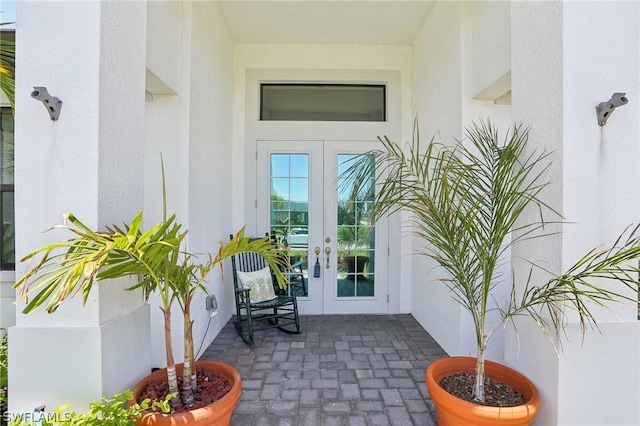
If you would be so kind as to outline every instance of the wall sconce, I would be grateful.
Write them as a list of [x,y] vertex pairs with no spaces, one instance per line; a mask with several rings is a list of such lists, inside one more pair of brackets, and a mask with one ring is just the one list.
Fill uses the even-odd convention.
[[62,102],[59,98],[51,96],[48,92],[46,87],[35,87],[31,95],[32,98],[42,102],[45,107],[49,113],[51,120],[56,121],[58,120],[62,104]]
[[217,300],[215,295],[208,295],[206,298],[206,311],[210,313],[210,317],[212,318],[218,314],[218,305]]
[[613,94],[610,100],[599,104],[596,107],[597,117],[598,123],[601,127],[605,125],[609,117],[617,107],[625,105],[628,103],[628,100],[625,93],[618,92]]

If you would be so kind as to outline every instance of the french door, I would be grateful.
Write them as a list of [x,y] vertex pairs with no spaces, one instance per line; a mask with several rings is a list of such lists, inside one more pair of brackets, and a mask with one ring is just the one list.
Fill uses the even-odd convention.
[[[258,227],[276,234],[280,243],[287,248],[292,266],[305,275],[305,285],[292,286],[291,291],[297,292],[299,310],[304,314],[361,313],[387,313],[388,289],[388,226],[385,221],[371,222],[369,215],[373,193],[367,190],[355,197],[350,197],[354,182],[339,178],[340,174],[354,163],[357,156],[375,147],[375,142],[343,141],[318,141],[257,141],[258,163],[257,178]],[[372,189],[374,180],[372,175],[367,185]]]

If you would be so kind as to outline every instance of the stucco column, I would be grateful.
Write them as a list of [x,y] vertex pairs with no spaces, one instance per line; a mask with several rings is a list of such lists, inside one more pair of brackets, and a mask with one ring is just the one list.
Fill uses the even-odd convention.
[[[531,126],[531,148],[552,151],[553,165],[547,175],[553,184],[546,191],[545,200],[570,222],[558,228],[561,234],[539,241],[528,242],[513,250],[516,278],[521,284],[530,267],[516,260],[525,257],[556,273],[562,272],[593,247],[611,243],[627,226],[639,222],[640,144],[640,83],[638,79],[640,60],[640,5],[636,2],[534,2],[511,3],[512,69],[512,109],[514,121]],[[640,424],[640,331],[635,303],[624,306],[612,304],[611,311],[595,309],[602,333],[588,331],[583,343],[578,320],[570,314],[563,342],[564,351],[558,357],[547,340],[531,321],[519,321],[519,341],[511,332],[505,343],[505,360],[534,380],[542,395],[542,410],[536,424],[583,425]],[[603,128],[597,124],[595,105],[609,99],[614,92],[626,92],[630,103],[616,110]],[[534,279],[544,283],[543,275],[534,275]]]
[[[63,213],[71,211],[89,226],[100,228],[129,221],[143,204],[143,163],[146,15],[146,2],[87,1],[83,2],[49,1],[17,3],[18,34],[16,44],[17,55],[15,180],[16,250],[18,258],[47,243],[70,237],[63,231],[41,232],[61,222]],[[45,404],[48,410],[67,402],[78,411],[85,411],[88,403],[131,387],[149,371],[149,313],[140,293],[124,291],[127,282],[106,282],[93,289],[86,306],[82,307],[79,298],[66,303],[53,315],[37,312],[27,316],[20,313],[23,304],[17,305],[17,325],[9,331],[9,412],[21,412]],[[45,86],[51,95],[59,97],[63,102],[59,121],[52,121],[40,102],[29,97],[34,86]],[[16,277],[22,275],[28,265],[17,264]]]

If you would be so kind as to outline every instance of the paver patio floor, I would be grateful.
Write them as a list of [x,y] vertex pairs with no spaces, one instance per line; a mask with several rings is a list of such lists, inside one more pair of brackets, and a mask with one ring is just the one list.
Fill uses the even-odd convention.
[[435,412],[424,383],[424,371],[430,362],[447,354],[412,316],[408,315],[333,315],[301,317],[302,335],[292,335],[273,329],[255,333],[255,346],[247,346],[237,334],[231,319],[200,358],[218,360],[235,366],[242,377],[243,387],[241,398],[232,418],[232,426],[257,425],[435,425]]

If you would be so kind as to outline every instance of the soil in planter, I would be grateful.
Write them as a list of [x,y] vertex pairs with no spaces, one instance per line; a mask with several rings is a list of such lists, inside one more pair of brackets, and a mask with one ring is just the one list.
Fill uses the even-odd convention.
[[509,386],[490,378],[485,377],[484,387],[485,393],[485,402],[483,403],[473,400],[472,395],[473,389],[475,382],[475,375],[467,373],[457,373],[440,380],[439,385],[446,391],[456,397],[472,403],[489,406],[498,407],[511,407],[521,405],[525,403],[524,396]]
[[[196,377],[198,386],[198,390],[194,392],[194,396],[195,402],[193,406],[187,407],[178,407],[170,412],[177,413],[189,411],[206,406],[220,399],[228,393],[231,389],[231,383],[226,379],[214,372],[196,369]],[[164,400],[168,393],[168,381],[165,379],[160,381],[149,381],[137,402],[140,402],[147,398],[154,400]],[[178,376],[178,387],[182,390],[182,376]]]

